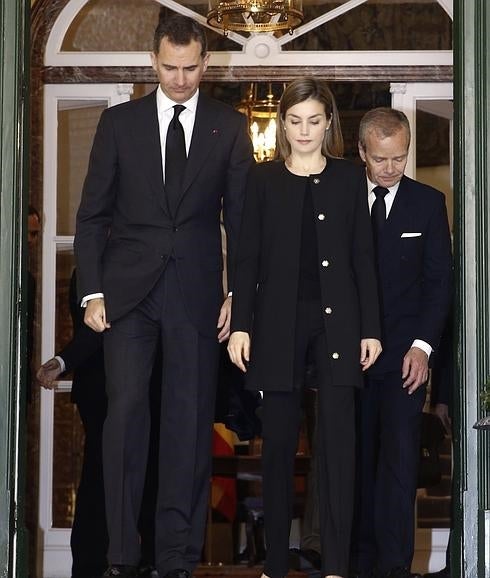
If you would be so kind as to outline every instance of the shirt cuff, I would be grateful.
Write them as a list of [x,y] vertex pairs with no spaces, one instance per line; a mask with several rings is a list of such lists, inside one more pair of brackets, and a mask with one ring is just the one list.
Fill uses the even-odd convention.
[[84,308],[87,306],[88,301],[98,298],[104,298],[104,294],[102,293],[96,293],[87,295],[85,297],[84,296],[81,302],[81,307]]
[[61,373],[64,373],[66,370],[66,365],[62,357],[61,357],[57,355],[53,358],[57,360],[60,366],[61,370],[60,374]]
[[229,291],[227,295],[227,297],[232,297],[233,293],[232,291]]
[[424,341],[419,339],[415,339],[412,344],[412,347],[416,347],[420,349],[426,353],[429,358],[432,352],[432,348],[428,343]]

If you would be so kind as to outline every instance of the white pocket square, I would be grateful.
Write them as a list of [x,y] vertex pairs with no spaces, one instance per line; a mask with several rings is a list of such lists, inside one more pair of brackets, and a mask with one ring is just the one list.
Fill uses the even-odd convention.
[[422,233],[420,232],[406,232],[401,234],[401,238],[409,238],[422,236]]

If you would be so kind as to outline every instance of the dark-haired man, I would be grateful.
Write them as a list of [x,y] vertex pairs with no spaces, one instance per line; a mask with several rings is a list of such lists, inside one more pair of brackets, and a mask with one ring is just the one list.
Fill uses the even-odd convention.
[[354,544],[360,577],[371,577],[375,571],[382,578],[409,578],[414,550],[414,515],[422,410],[424,406],[429,357],[439,343],[451,303],[452,258],[450,237],[444,195],[435,189],[404,176],[410,141],[410,126],[403,112],[388,108],[377,108],[365,114],[360,123],[359,153],[366,166],[370,207],[376,246],[381,306],[383,351],[376,363],[368,372],[361,396],[361,423],[359,441],[361,447],[360,484],[361,489],[359,523],[355,524],[358,534]]
[[246,119],[228,106],[200,94],[199,85],[209,61],[203,27],[187,17],[176,15],[161,21],[156,30],[152,63],[159,79],[159,88],[149,96],[104,111],[96,134],[78,216],[75,241],[80,297],[86,306],[85,321],[93,330],[103,332],[107,379],[108,413],[104,433],[104,465],[110,565],[107,576],[134,576],[140,553],[137,525],[143,487],[149,432],[148,383],[158,337],[161,332],[163,361],[158,504],[156,514],[156,562],[161,578],[189,578],[200,557],[204,534],[211,466],[211,442],[219,344],[229,333],[231,296],[223,301],[220,214],[222,207],[227,235],[228,272],[233,272],[233,258],[241,213],[246,175],[253,159]]

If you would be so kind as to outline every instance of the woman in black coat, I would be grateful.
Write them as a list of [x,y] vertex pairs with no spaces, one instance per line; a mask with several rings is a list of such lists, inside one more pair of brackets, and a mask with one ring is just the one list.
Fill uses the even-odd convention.
[[292,514],[294,460],[300,421],[301,391],[306,358],[314,355],[319,385],[318,451],[323,575],[329,577],[347,576],[353,500],[354,460],[354,389],[362,385],[362,372],[373,364],[381,350],[377,289],[365,171],[341,159],[343,145],[337,109],[331,92],[323,82],[312,78],[295,80],[286,89],[280,100],[277,139],[278,160],[253,166],[249,176],[234,280],[231,331],[228,349],[232,361],[246,373],[247,388],[263,391],[263,489],[267,556],[263,578],[284,578],[288,572],[289,534]]

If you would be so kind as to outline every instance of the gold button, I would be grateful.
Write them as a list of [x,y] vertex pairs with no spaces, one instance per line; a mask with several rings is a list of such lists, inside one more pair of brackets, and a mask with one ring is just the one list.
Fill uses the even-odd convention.
[[325,313],[327,314],[331,314],[332,312],[332,308],[330,307],[326,307],[325,309]]
[[328,260],[323,260],[322,262],[322,266],[324,267],[328,267],[329,265],[329,264]]
[[314,178],[313,181],[314,184],[318,184],[320,183],[320,179],[318,178]]
[[321,221],[323,221],[325,219],[325,215],[322,213],[321,213],[318,215],[318,219]]
[[336,360],[339,359],[340,356],[339,353],[335,352],[332,354],[332,358]]

